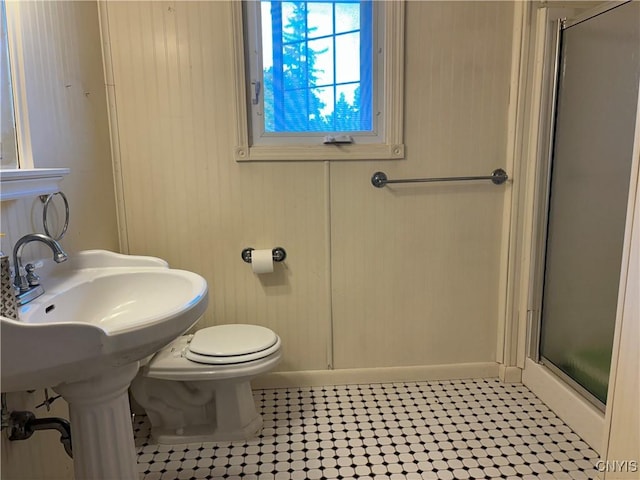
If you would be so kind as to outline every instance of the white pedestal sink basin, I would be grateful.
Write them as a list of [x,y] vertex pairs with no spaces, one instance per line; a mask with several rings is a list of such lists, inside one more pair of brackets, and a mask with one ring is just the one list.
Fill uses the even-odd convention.
[[207,284],[201,276],[188,271],[169,269],[166,262],[157,258],[122,255],[104,251],[95,250],[76,253],[64,264],[49,266],[40,277],[46,293],[20,308],[18,321],[1,317],[1,390],[6,392],[53,387],[69,402],[76,478],[106,479],[110,478],[133,479],[138,477],[129,412],[127,389],[137,370],[138,361],[154,353],[190,328],[205,311],[208,299]]

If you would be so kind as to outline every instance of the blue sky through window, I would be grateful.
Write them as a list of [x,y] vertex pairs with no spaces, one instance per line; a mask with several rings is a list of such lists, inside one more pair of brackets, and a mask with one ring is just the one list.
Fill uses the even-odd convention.
[[261,1],[263,60],[264,113],[266,132],[372,131],[372,6],[370,1],[337,0],[300,2],[270,1]]

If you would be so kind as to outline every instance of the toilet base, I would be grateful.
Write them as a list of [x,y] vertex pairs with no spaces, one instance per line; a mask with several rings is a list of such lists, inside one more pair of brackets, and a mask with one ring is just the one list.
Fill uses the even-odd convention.
[[248,440],[257,436],[262,429],[263,421],[256,408],[249,379],[232,379],[220,381],[177,381],[149,378],[139,373],[131,385],[131,392],[136,400],[145,410],[151,423],[151,436],[153,441],[160,444],[194,443]]
[[[214,422],[202,425],[186,425],[171,429],[152,426],[152,438],[159,443],[164,444],[248,440],[257,436],[261,432],[263,421],[261,415],[257,412],[249,379],[231,379],[220,381],[198,381],[184,382],[189,388],[209,395],[213,398],[210,404],[215,411]],[[170,382],[174,384],[178,382]]]
[[256,437],[261,432],[263,423],[262,417],[258,416],[251,422],[243,427],[232,432],[223,432],[219,431],[212,425],[188,426],[178,430],[160,427],[152,427],[151,437],[154,443],[161,444],[203,443],[206,442],[226,442],[242,440],[249,440]]

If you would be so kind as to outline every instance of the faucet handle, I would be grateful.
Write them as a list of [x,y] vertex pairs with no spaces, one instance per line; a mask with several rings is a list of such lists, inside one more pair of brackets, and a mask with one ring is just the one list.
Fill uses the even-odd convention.
[[35,272],[35,267],[32,263],[28,263],[24,268],[25,268],[26,274],[25,278],[29,286],[36,286],[40,285],[40,278]]

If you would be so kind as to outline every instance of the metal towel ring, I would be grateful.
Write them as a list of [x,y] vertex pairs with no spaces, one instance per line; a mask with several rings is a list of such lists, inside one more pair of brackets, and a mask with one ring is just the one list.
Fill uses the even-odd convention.
[[[43,225],[45,233],[56,241],[62,239],[66,233],[68,227],[70,214],[69,209],[69,205],[66,195],[61,191],[57,191],[59,192],[52,193],[46,196],[41,196],[40,199],[44,202],[43,215]],[[55,195],[60,195],[64,201],[65,209],[65,222],[62,230],[59,236],[55,237],[49,232],[48,225],[48,220],[47,218],[49,205],[52,199]]]

